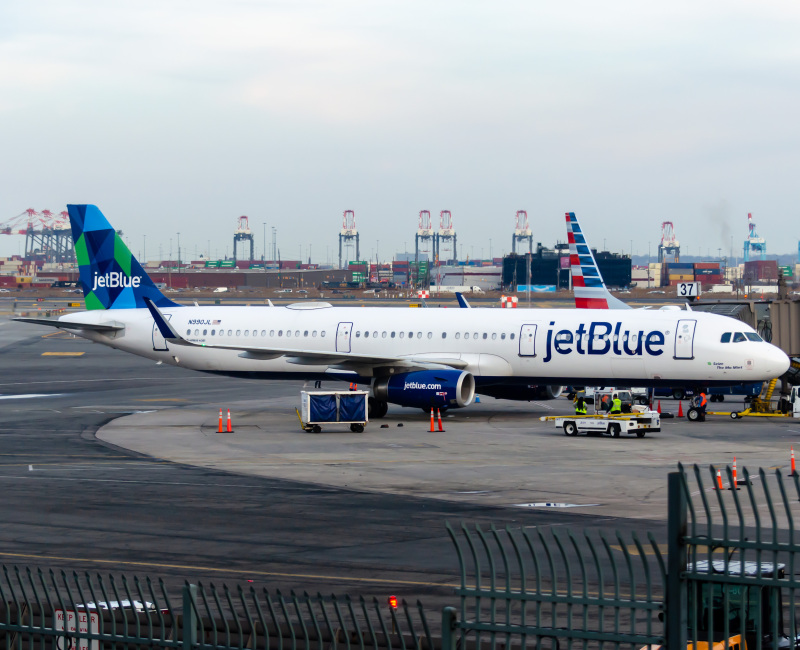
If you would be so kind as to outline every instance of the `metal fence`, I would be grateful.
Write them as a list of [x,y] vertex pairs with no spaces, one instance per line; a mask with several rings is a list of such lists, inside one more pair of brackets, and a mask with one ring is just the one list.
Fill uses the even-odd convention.
[[722,474],[681,467],[669,476],[667,555],[653,533],[629,533],[530,527],[447,527],[459,562],[460,580],[454,605],[432,615],[419,604],[399,603],[397,610],[375,600],[211,586],[185,584],[180,595],[169,595],[163,581],[2,567],[0,578],[0,644],[7,649],[86,650],[142,648],[289,650],[384,650],[493,650],[520,649],[563,650],[605,648],[639,649],[664,645],[669,650],[800,650],[797,635],[798,544],[793,527],[800,513],[800,477],[762,471],[735,477],[731,467]]
[[97,650],[101,648],[130,648],[146,646],[152,648],[286,650],[306,649],[395,648],[402,650],[433,650],[433,639],[421,604],[410,606],[402,600],[395,609],[374,600],[313,596],[306,593],[285,595],[262,590],[186,584],[179,599],[171,599],[161,581],[106,577],[97,575],[10,568],[4,567],[0,585],[0,636],[4,648],[57,648],[61,650]]

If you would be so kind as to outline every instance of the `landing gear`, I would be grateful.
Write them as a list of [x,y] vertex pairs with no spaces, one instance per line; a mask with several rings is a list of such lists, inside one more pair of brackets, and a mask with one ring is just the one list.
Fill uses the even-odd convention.
[[689,421],[696,422],[701,422],[705,421],[705,413],[699,409],[693,406],[688,409],[686,416]]
[[388,411],[388,402],[382,400],[378,400],[372,397],[368,397],[368,415],[369,419],[379,419],[384,417]]

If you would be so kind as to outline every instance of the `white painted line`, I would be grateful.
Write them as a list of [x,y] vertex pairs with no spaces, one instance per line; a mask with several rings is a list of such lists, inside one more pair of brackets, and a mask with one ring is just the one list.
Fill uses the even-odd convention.
[[57,393],[55,394],[32,394],[10,395],[0,395],[0,400],[26,399],[30,399],[61,396],[62,394]]
[[566,503],[544,502],[537,502],[533,503],[511,504],[516,507],[535,508],[574,508],[598,506],[602,504],[572,504]]

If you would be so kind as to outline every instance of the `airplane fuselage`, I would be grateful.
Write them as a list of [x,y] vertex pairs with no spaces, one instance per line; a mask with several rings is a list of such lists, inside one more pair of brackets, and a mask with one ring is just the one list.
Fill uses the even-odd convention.
[[[124,324],[124,329],[107,333],[79,330],[78,335],[144,357],[198,371],[257,378],[323,378],[366,381],[381,374],[381,366],[340,367],[348,355],[385,355],[435,361],[453,359],[475,377],[477,387],[508,383],[602,385],[721,385],[767,380],[784,373],[788,358],[777,348],[760,340],[751,328],[737,320],[713,314],[680,310],[516,309],[433,309],[336,307],[310,302],[282,307],[189,306],[163,309],[164,316],[184,339],[204,347],[177,346],[164,340],[147,309],[101,310],[70,314],[68,320],[99,324],[113,322]],[[300,354],[257,354],[209,346],[228,346],[251,349],[329,352],[340,359],[311,363]],[[742,342],[722,342],[724,332],[748,335]]]

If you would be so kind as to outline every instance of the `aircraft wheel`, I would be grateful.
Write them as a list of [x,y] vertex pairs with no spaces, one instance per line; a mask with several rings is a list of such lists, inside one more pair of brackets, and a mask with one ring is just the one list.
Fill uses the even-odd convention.
[[381,418],[385,417],[388,412],[388,402],[384,401],[379,401],[380,407],[379,418]]
[[609,425],[609,429],[608,430],[610,435],[614,437],[620,437],[621,433],[621,426],[617,423],[613,423]]
[[700,415],[699,411],[694,407],[690,407],[686,413],[687,420],[694,422],[699,421]]
[[570,436],[577,436],[578,432],[576,424],[573,422],[565,422],[563,426],[564,431],[565,435]]
[[368,400],[368,415],[369,419],[379,419],[385,416],[388,411],[388,403],[384,401],[369,397]]

